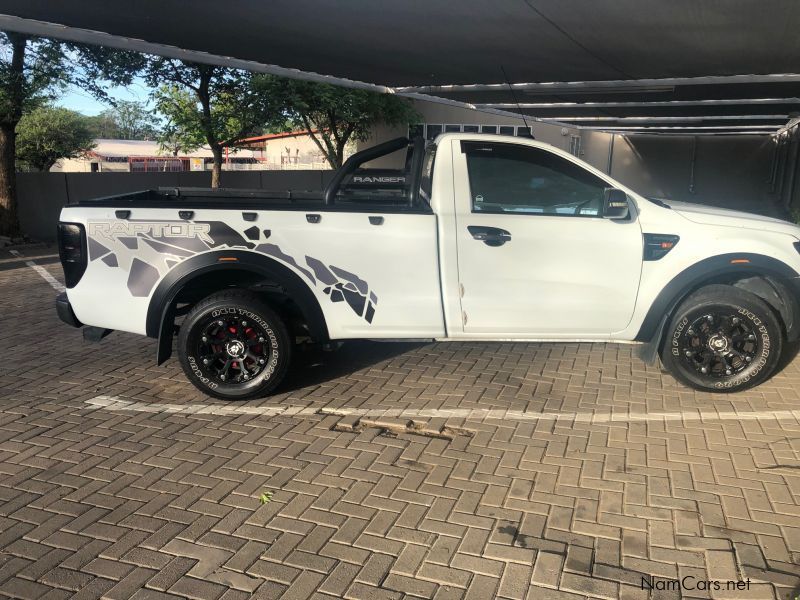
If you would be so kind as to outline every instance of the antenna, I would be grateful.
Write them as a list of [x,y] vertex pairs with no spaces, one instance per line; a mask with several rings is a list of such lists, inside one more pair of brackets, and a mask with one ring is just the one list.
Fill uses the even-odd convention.
[[521,107],[506,72],[503,66],[501,64],[500,67],[510,91],[513,100],[517,107],[521,117],[526,127],[527,135],[521,137],[533,137],[530,126],[528,124],[525,116],[521,109]]

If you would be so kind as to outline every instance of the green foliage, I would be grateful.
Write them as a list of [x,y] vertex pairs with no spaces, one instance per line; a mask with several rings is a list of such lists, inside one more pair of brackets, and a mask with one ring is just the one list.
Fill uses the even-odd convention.
[[274,492],[265,490],[259,497],[259,501],[261,505],[267,504],[267,503],[271,502]]
[[97,115],[89,116],[85,117],[87,125],[94,138],[105,139],[120,139],[119,134],[119,127],[109,110],[106,110]]
[[107,48],[64,42],[57,40],[32,37],[10,32],[0,32],[0,122],[13,126],[23,114],[55,98],[71,84],[85,89],[100,99],[109,100],[106,92],[107,84],[128,85],[142,66],[144,55]]
[[409,100],[390,94],[380,94],[369,91],[257,74],[254,78],[254,87],[283,107],[286,115],[295,127],[315,132],[312,137],[333,168],[341,166],[347,144],[353,141],[367,140],[375,124],[383,124],[389,126],[407,125],[418,121],[420,117]]
[[279,116],[279,108],[252,85],[254,75],[249,72],[206,65],[195,64],[155,57],[148,66],[146,76],[148,83],[156,88],[155,98],[158,109],[181,130],[200,139],[204,139],[212,148],[247,137]]
[[123,102],[108,96],[108,90],[114,86],[126,86],[132,83],[134,79],[144,68],[149,56],[138,52],[126,51],[107,47],[66,42],[62,42],[62,52],[68,67],[68,78],[73,85],[89,92],[92,96],[113,106]]
[[68,68],[64,60],[61,44],[52,40],[29,38],[19,34],[1,32],[0,40],[0,123],[13,128],[24,112],[30,111],[48,101],[65,88],[68,82]]
[[162,85],[154,94],[157,108],[164,116],[166,120],[159,133],[158,138],[162,151],[174,155],[192,151],[203,145],[206,141],[200,122],[201,118],[197,100],[190,90],[176,85]]
[[203,141],[210,146],[213,155],[212,188],[219,185],[223,148],[260,130],[283,116],[278,105],[274,103],[272,97],[261,93],[253,84],[255,76],[249,72],[158,57],[150,57],[144,71],[146,82],[155,89],[154,98],[157,108],[167,119],[168,127],[161,139],[162,146],[187,149]]
[[102,48],[33,37],[17,33],[0,32],[0,235],[16,235],[19,231],[16,204],[15,151],[15,130],[24,113],[30,112],[52,100],[70,84],[79,85],[99,98],[108,98],[104,88],[107,81],[120,86],[129,83],[141,67],[143,59],[142,55],[106,48]]
[[148,108],[145,103],[135,101],[117,100],[115,105],[96,116],[87,118],[95,138],[116,139],[147,140],[155,140],[159,134],[159,123],[153,111]]
[[16,158],[20,162],[41,171],[47,171],[60,159],[82,156],[94,146],[93,137],[84,116],[74,111],[59,107],[47,106],[40,106],[22,117],[17,126]]

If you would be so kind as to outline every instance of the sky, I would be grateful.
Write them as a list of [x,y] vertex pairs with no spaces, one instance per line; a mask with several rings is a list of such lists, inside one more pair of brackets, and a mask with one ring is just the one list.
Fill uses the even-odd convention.
[[[96,115],[109,108],[108,104],[98,101],[88,92],[76,86],[69,86],[67,92],[60,98],[55,101],[57,105],[77,111],[86,115]],[[150,90],[142,80],[136,80],[128,87],[115,86],[107,89],[110,96],[119,100],[137,101],[148,103]]]

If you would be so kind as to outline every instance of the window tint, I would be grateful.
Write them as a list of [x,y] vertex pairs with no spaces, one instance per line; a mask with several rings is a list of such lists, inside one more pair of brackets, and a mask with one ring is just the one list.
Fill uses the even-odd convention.
[[462,142],[462,148],[466,154],[473,212],[512,213],[596,217],[600,216],[606,183],[580,166],[545,150],[518,145],[497,143]]

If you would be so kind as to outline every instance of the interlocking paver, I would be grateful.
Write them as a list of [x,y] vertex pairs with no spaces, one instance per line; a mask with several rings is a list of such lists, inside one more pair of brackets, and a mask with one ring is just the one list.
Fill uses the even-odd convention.
[[[204,398],[186,382],[174,358],[161,367],[151,365],[154,341],[117,332],[94,345],[57,321],[52,305],[53,290],[22,261],[0,262],[0,340],[7,352],[0,368],[0,598],[192,598],[234,600],[253,598],[499,598],[531,600],[601,598],[636,600],[678,598],[678,592],[649,593],[641,588],[641,577],[751,580],[750,589],[717,595],[684,590],[683,598],[784,598],[800,584],[800,423],[797,418],[575,421],[573,414],[714,413],[797,410],[800,399],[800,360],[794,360],[772,380],[756,389],[730,396],[695,393],[633,357],[631,347],[596,344],[384,344],[352,341],[335,353],[300,352],[313,369],[294,368],[286,384],[271,398],[229,405]],[[560,419],[519,420],[434,412],[450,410],[506,410],[563,415]],[[19,324],[26,323],[26,336],[44,340],[35,371],[27,364]],[[127,409],[87,405],[96,396],[112,396],[131,403]],[[395,410],[426,410],[425,417],[397,417]],[[260,507],[257,498],[264,489],[274,492],[272,502]],[[277,417],[258,413],[264,406],[285,408]],[[229,407],[228,413],[202,414],[206,406]],[[370,411],[369,416],[340,416],[342,410]],[[56,264],[43,266],[60,278]],[[163,404],[186,408],[168,413]]]

